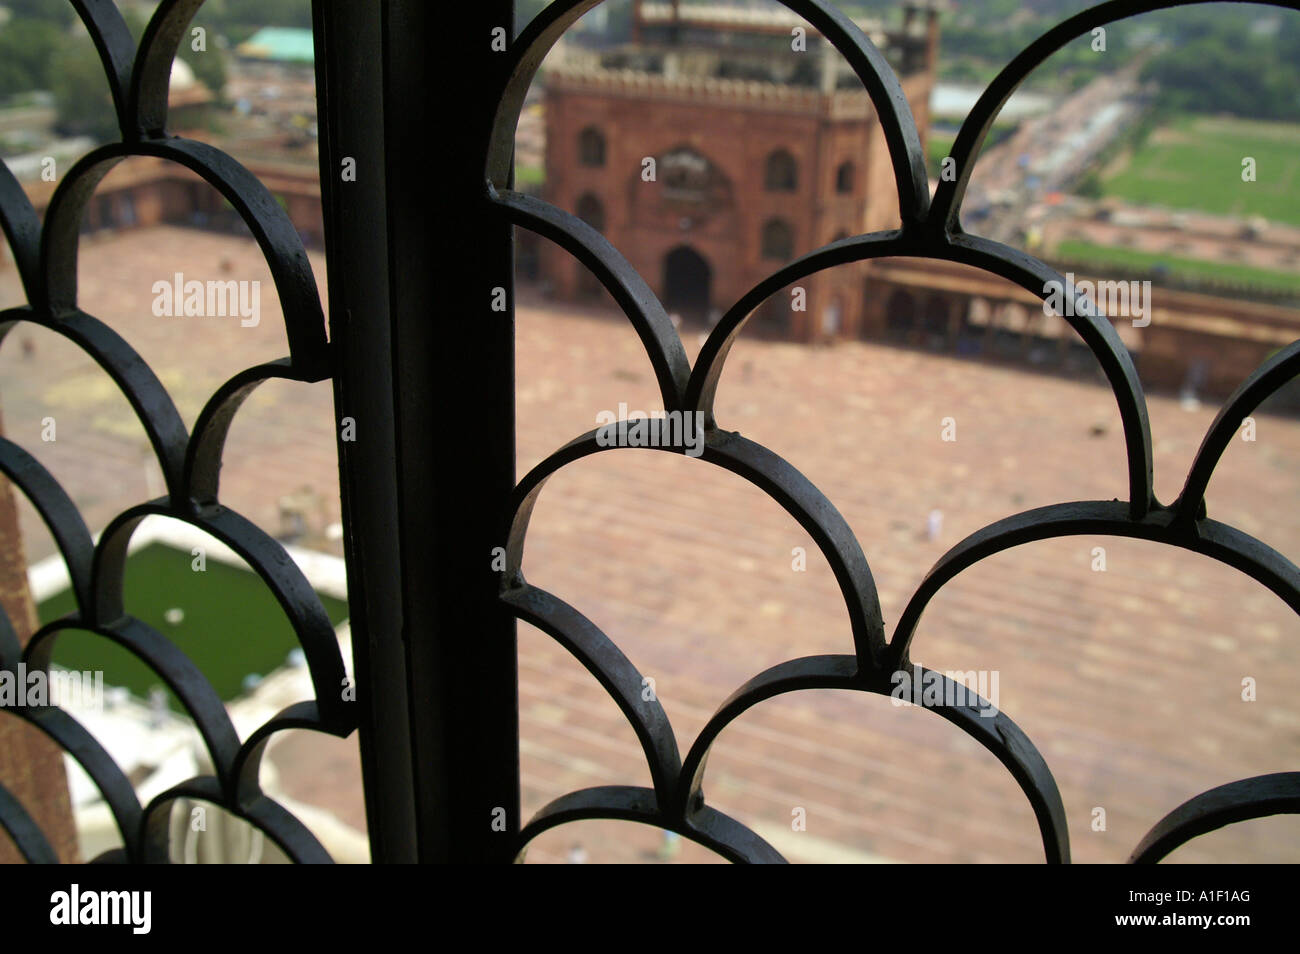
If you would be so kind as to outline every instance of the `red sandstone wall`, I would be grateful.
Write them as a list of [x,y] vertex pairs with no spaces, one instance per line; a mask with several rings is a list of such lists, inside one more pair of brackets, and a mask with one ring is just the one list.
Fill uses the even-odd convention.
[[[583,89],[556,77],[548,86],[546,106],[546,199],[576,213],[579,197],[590,191],[602,201],[605,217],[604,234],[660,295],[663,291],[663,256],[685,242],[707,259],[713,270],[712,299],[716,308],[726,307],[780,264],[761,257],[761,227],[771,217],[783,218],[794,228],[796,257],[827,243],[840,232],[854,234],[899,226],[896,186],[884,138],[875,117],[834,119],[824,113],[825,101],[812,94],[787,106],[732,97],[709,102],[668,99],[660,92]],[[731,204],[703,220],[674,211],[664,214],[655,185],[641,181],[642,158],[661,155],[684,144],[708,157],[729,180]],[[839,301],[839,332],[852,334],[862,322],[861,269],[848,265],[802,283],[807,292],[807,313],[788,315],[790,336],[804,341],[818,336],[828,302]],[[542,243],[541,269],[560,298],[572,298],[591,283],[573,257],[549,243]],[[799,162],[799,181],[796,193],[770,193],[764,187],[765,159],[779,147],[788,150]],[[592,125],[606,135],[606,165],[601,169],[579,164],[578,135]],[[922,136],[928,131],[928,98],[933,78],[921,74],[904,81],[904,90],[913,102]],[[845,159],[854,162],[854,188],[850,195],[836,194],[836,171]],[[773,302],[772,309],[789,307],[788,291],[782,303]]]

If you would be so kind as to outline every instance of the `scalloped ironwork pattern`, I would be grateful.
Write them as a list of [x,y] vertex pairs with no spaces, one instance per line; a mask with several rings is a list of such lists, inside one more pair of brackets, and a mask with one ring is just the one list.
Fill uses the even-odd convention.
[[[41,627],[21,650],[10,620],[0,612],[0,668],[48,668],[57,636],[68,628],[89,631],[122,647],[150,667],[176,696],[198,729],[215,774],[191,778],[141,805],[129,780],[91,732],[57,706],[5,709],[40,729],[86,770],[111,810],[123,844],[95,861],[167,862],[169,811],[177,798],[198,799],[216,804],[260,829],[295,862],[326,862],[332,859],[306,826],[259,788],[259,767],[268,739],[280,729],[310,729],[345,738],[357,725],[355,706],[342,692],[346,671],[333,627],[312,587],[278,542],[219,500],[219,473],[225,439],[237,410],[256,387],[272,377],[311,384],[331,377],[331,361],[322,306],[305,249],[288,216],[261,182],[227,154],[205,143],[169,135],[165,130],[171,65],[201,0],[161,0],[137,48],[113,0],[71,0],[99,52],[122,138],[92,151],[65,173],[49,203],[43,226],[10,169],[0,162],[0,221],[29,304],[0,312],[0,339],[20,322],[32,322],[69,339],[96,361],[127,399],[147,434],[165,481],[166,495],[126,509],[94,541],[73,501],[41,463],[12,441],[0,440],[0,469],[31,502],[50,531],[69,572],[77,612]],[[251,230],[271,270],[285,319],[290,356],[240,371],[213,393],[188,432],[168,392],[140,356],[114,329],[83,309],[77,301],[78,228],[85,209],[102,177],[127,156],[154,156],[182,164],[201,176],[228,200]],[[288,706],[241,741],[216,690],[188,657],[168,639],[123,609],[123,584],[128,544],[137,525],[151,514],[182,520],[228,545],[258,574],[279,602],[304,652],[316,697]],[[29,861],[55,861],[48,842],[16,799],[0,786],[0,823]]]
[[[715,325],[693,368],[657,296],[611,244],[578,217],[509,188],[514,135],[526,91],[545,55],[568,27],[600,0],[555,0],[514,41],[483,165],[485,201],[502,223],[531,229],[571,252],[612,294],[642,340],[667,410],[702,412],[706,425],[703,459],[745,478],[771,496],[809,532],[832,567],[848,608],[852,653],[791,659],[755,676],[723,702],[683,757],[659,701],[641,698],[642,676],[614,642],[577,609],[525,581],[521,567],[529,518],[546,480],[567,463],[604,450],[592,430],[559,449],[520,480],[510,503],[507,563],[498,599],[516,617],[542,629],[572,653],[617,702],[643,747],[653,787],[607,786],[574,791],[544,806],[515,836],[518,853],[539,833],[570,821],[604,817],[647,823],[677,832],[737,862],[785,860],[749,828],[706,804],[703,787],[709,749],[722,730],[750,707],[783,693],[823,687],[890,695],[894,672],[912,670],[910,643],[925,607],[946,581],[987,556],[1035,540],[1078,534],[1126,535],[1202,553],[1245,572],[1300,612],[1300,570],[1281,553],[1206,514],[1204,490],[1239,421],[1300,371],[1300,341],[1288,346],[1256,369],[1226,402],[1206,434],[1177,500],[1163,505],[1153,495],[1151,431],[1137,371],[1109,320],[1048,265],[1016,249],[963,232],[958,216],[971,168],[998,111],[1027,74],[1067,42],[1114,20],[1186,3],[1112,0],[1071,17],[1026,48],[986,88],[953,142],[957,179],[940,182],[931,200],[918,131],[899,80],[879,51],[849,18],[822,0],[782,0],[844,54],[869,93],[884,130],[898,195],[902,228],[834,241],[780,268],[741,297]],[[110,375],[144,425],[165,479],[166,495],[119,513],[96,545],[71,499],[44,467],[15,443],[0,439],[0,468],[38,509],[67,565],[79,611],[40,629],[22,651],[8,619],[0,615],[0,668],[47,666],[60,630],[76,627],[112,640],[154,669],[195,719],[216,773],[188,780],[141,806],[128,779],[90,732],[58,707],[9,710],[42,730],[85,768],[111,808],[124,844],[99,861],[167,861],[168,806],[178,797],[212,801],[263,830],[294,861],[331,860],[309,830],[258,788],[258,765],[270,735],[284,728],[306,728],[346,737],[358,721],[338,689],[346,672],[328,619],[309,585],[275,540],[219,501],[218,476],[225,436],[240,405],[257,385],[271,377],[311,383],[331,377],[332,367],[319,295],[299,236],[265,187],[232,158],[210,146],[165,133],[170,65],[201,0],[162,0],[137,49],[113,0],[71,0],[96,44],[113,98],[121,139],[89,153],[60,181],[43,225],[9,169],[0,163],[0,216],[29,304],[0,313],[0,339],[19,321],[34,322],[75,342]],[[824,268],[886,256],[927,257],[981,267],[1041,296],[1045,281],[1059,282],[1075,305],[1063,316],[1099,361],[1118,405],[1125,436],[1129,500],[1065,502],[1009,516],[970,535],[940,558],[911,598],[891,638],[887,637],[866,554],[841,515],[816,487],[779,455],[717,425],[713,401],[728,353],[750,314],[775,292]],[[219,190],[248,224],[272,271],[286,321],[290,356],[238,373],[214,392],[189,433],[163,385],[125,340],[76,302],[77,226],[97,184],[118,161],[135,154],[181,162]],[[163,636],[123,611],[122,590],[127,544],[139,521],[156,514],[184,520],[228,544],[260,574],[291,620],[307,658],[317,698],[288,707],[241,742],[216,692],[191,661]],[[1300,772],[1236,780],[1192,798],[1158,821],[1133,852],[1132,861],[1155,862],[1188,840],[1229,823],[1300,809]],[[1070,861],[1066,811],[1050,769],[1033,744],[1004,712],[987,719],[978,704],[934,709],[993,753],[1015,778],[1034,810],[1048,862]],[[17,800],[0,785],[0,823],[29,861],[54,861],[50,845]],[[1298,10],[1300,1],[1268,4]]]
[[[692,368],[674,327],[647,283],[600,233],[574,215],[508,187],[515,130],[527,88],[557,38],[600,0],[556,0],[535,17],[514,42],[508,82],[501,92],[485,163],[487,197],[502,221],[531,230],[563,247],[598,278],[628,317],[644,346],[667,411],[700,412],[705,422],[703,460],[743,477],[772,497],[811,535],[834,571],[849,614],[853,653],[791,659],[755,676],[722,703],[682,759],[666,714],[657,699],[642,699],[642,675],[612,640],[577,609],[523,579],[522,560],[529,519],[545,481],[562,466],[590,454],[628,446],[628,441],[597,442],[597,430],[581,435],[542,461],[519,482],[512,504],[508,556],[499,599],[519,618],[541,629],[571,652],[617,702],[642,744],[653,787],[603,786],[568,793],[542,808],[518,833],[518,850],[546,829],[579,819],[627,819],[672,830],[736,861],[784,861],[779,853],[747,827],[707,805],[702,791],[708,753],[718,734],[747,709],[775,696],[804,689],[843,689],[890,695],[894,672],[912,672],[911,642],[926,605],[947,581],[978,561],[1016,545],[1082,533],[1135,537],[1203,554],[1250,575],[1300,612],[1300,569],[1262,541],[1207,516],[1203,494],[1239,422],[1300,371],[1300,340],[1277,353],[1253,372],[1227,400],[1206,434],[1177,500],[1165,505],[1154,497],[1151,437],[1145,399],[1132,359],[1111,323],[1066,277],[1023,251],[964,232],[958,217],[976,156],[1000,109],[1026,76],[1066,43],[1115,20],[1188,3],[1110,0],[1067,19],[1026,48],[990,83],[966,118],[950,151],[958,172],[954,181],[941,181],[931,199],[918,129],[898,78],[877,48],[847,16],[823,0],[781,0],[836,46],[866,88],[882,124],[897,190],[902,228],[840,239],[806,254],[772,273],[735,302],[713,327]],[[825,268],[889,255],[946,260],[985,269],[1045,299],[1045,282],[1057,282],[1075,306],[1061,314],[1098,360],[1116,400],[1125,435],[1129,500],[1064,502],[1008,516],[971,534],[939,559],[910,598],[891,638],[887,639],[874,583],[862,547],[832,503],[785,459],[716,423],[713,403],[727,356],[750,314],[777,291]],[[1300,810],[1300,772],[1242,779],[1195,796],[1159,820],[1130,855],[1131,862],[1157,862],[1190,838],[1238,821]],[[1005,713],[981,719],[977,705],[927,706],[995,754],[1018,783],[1034,810],[1047,862],[1070,861],[1066,811],[1050,768],[1030,740]],[[1298,10],[1300,2],[1267,4]]]

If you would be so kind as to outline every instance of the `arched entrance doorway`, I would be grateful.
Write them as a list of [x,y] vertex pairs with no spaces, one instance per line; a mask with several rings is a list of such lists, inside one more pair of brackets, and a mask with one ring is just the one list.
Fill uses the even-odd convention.
[[976,296],[968,299],[965,313],[961,315],[956,344],[957,353],[963,355],[979,355],[985,347],[985,335],[992,322],[994,308],[986,298]]
[[911,343],[917,326],[917,306],[911,295],[902,290],[895,290],[889,297],[886,308],[886,328],[888,340],[899,343]]
[[943,350],[948,348],[950,344],[949,307],[947,300],[939,296],[931,296],[926,305],[923,326],[925,346],[932,350]]
[[707,261],[691,247],[683,245],[668,252],[664,259],[663,272],[664,306],[670,313],[677,312],[684,320],[703,321],[707,318],[711,297],[711,269]]

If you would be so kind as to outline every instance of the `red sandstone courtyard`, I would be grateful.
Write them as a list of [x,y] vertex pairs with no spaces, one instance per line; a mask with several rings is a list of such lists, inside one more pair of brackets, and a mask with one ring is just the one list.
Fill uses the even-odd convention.
[[[1156,820],[1190,796],[1232,779],[1293,768],[1300,753],[1300,620],[1275,596],[1236,571],[1191,554],[1124,539],[1076,537],[1023,546],[975,566],[945,587],[922,619],[911,655],[932,670],[998,670],[1001,707],[1032,739],[1053,769],[1066,806],[1075,861],[1120,862]],[[825,492],[861,539],[890,628],[929,566],[966,535],[1007,514],[1063,500],[1123,498],[1127,488],[1118,411],[1105,386],[855,341],[824,348],[741,338],[719,389],[718,422],[782,454]],[[633,450],[597,455],[564,469],[545,486],[524,557],[527,577],[585,612],[653,680],[684,751],[721,700],[757,672],[793,656],[852,651],[846,610],[830,570],[805,532],[771,500],[742,480],[698,460]],[[934,714],[855,694],[814,691],[774,699],[744,714],[715,744],[705,787],[711,804],[749,825],[794,861],[1038,861],[1042,853],[1031,809],[1008,773],[986,751]],[[162,226],[82,241],[80,305],[116,328],[157,372],[190,425],[211,390],[241,368],[287,353],[269,271],[252,241]],[[20,325],[0,352],[0,390],[7,436],[35,454],[65,486],[95,532],[120,510],[161,492],[156,467],[127,402],[89,359],[54,334]],[[659,401],[648,362],[630,325],[614,312],[550,303],[521,287],[517,312],[518,475],[620,405],[654,411]],[[537,630],[520,625],[520,699],[525,818],[555,796],[587,785],[648,783],[639,745],[615,706],[579,664]],[[330,386],[270,382],[253,394],[233,425],[222,475],[222,500],[274,532],[281,497],[309,484],[324,500],[324,523],[338,520],[337,476]],[[1260,412],[1255,442],[1234,441],[1208,490],[1209,515],[1259,537],[1293,560],[1300,551],[1300,421]],[[289,731],[278,737],[268,756],[294,799],[324,806],[355,827],[364,826],[356,743]],[[151,286],[178,273],[198,279],[260,280],[263,318],[255,329],[231,319],[155,318]],[[1215,409],[1149,395],[1157,497],[1173,500]],[[1284,816],[1235,826],[1185,845],[1172,861],[1293,861],[1300,819]],[[562,861],[578,842],[593,862],[654,858],[658,833],[626,824],[587,822],[550,832],[533,843],[528,861]],[[55,552],[47,532],[23,502],[25,544],[31,561]],[[12,265],[0,270],[0,306],[23,302]],[[41,441],[42,419],[56,417],[58,440]],[[686,844],[677,860],[707,860],[707,852]],[[1242,679],[1257,681],[1257,701],[1242,701]],[[935,540],[926,531],[931,511],[943,513]],[[430,321],[459,321],[430,302]],[[956,441],[940,439],[946,417],[955,420]],[[682,331],[689,355],[700,347],[694,332]],[[1105,547],[1105,572],[1097,571],[1095,547]],[[806,570],[795,569],[797,547],[807,551]],[[476,415],[473,401],[445,413]],[[24,359],[24,338],[40,360]],[[799,809],[807,830],[791,829]]]

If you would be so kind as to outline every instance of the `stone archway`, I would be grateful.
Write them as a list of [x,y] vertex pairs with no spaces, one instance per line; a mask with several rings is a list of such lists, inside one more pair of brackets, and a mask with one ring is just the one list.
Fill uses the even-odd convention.
[[677,313],[687,320],[706,321],[711,301],[712,269],[706,259],[688,245],[681,245],[669,251],[663,258],[663,302],[667,311]]
[[983,296],[972,296],[967,300],[964,312],[960,314],[956,344],[957,353],[963,355],[978,355],[983,351],[986,343],[986,333],[993,320],[993,305]]
[[945,350],[951,345],[950,313],[948,299],[940,295],[931,295],[926,303],[922,324],[923,334],[923,342],[930,350]]
[[897,343],[911,343],[917,327],[917,308],[915,300],[908,292],[898,289],[890,295],[886,308],[886,331],[888,339]]

